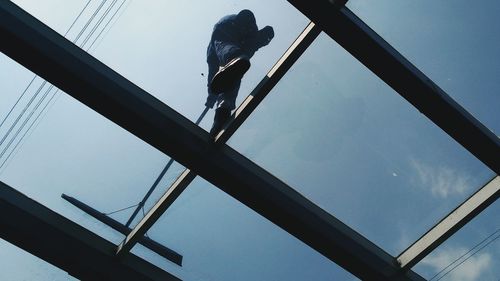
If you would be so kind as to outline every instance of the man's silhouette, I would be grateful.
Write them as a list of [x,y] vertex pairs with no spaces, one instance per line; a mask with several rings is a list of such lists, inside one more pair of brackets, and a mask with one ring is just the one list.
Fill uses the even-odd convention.
[[250,59],[258,49],[268,44],[274,36],[273,27],[267,26],[258,31],[254,14],[249,10],[243,10],[235,15],[229,15],[222,18],[214,27],[209,45],[207,50],[208,76],[208,96],[205,105],[212,108],[217,101],[217,106],[214,119],[214,123],[209,133],[215,137],[229,118],[233,109],[235,109],[235,103],[242,78],[250,66]]

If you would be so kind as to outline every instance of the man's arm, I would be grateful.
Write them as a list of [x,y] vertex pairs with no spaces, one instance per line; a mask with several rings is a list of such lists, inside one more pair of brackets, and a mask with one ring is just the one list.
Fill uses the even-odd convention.
[[256,32],[244,42],[244,47],[248,52],[250,56],[254,56],[252,55],[260,48],[269,44],[274,37],[274,31],[272,27],[271,26],[267,26]]
[[274,37],[274,31],[272,27],[270,26],[266,26],[257,32],[257,42],[258,48],[268,45]]

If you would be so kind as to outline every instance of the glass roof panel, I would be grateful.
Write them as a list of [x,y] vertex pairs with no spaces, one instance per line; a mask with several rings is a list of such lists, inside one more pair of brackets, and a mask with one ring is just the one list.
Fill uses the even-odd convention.
[[[56,88],[52,88],[40,78],[35,79],[30,86],[29,82],[33,79],[34,74],[4,55],[0,53],[0,81],[10,81],[1,85],[2,93],[0,105],[0,116],[5,121],[0,128],[0,180],[55,211],[116,243],[123,239],[123,235],[113,231],[106,226],[87,215],[61,198],[63,193],[79,200],[103,213],[109,213],[138,203],[170,157],[165,155],[122,128],[100,115],[61,91],[56,92]],[[131,209],[111,215],[111,217],[123,222],[130,216]],[[26,89],[25,95],[20,94]]]
[[[185,167],[178,163],[174,161],[171,165],[160,179],[158,183],[154,188],[154,190],[145,202],[144,206],[141,211],[137,214],[129,226],[135,227],[140,221],[146,213],[150,211],[154,205],[181,174],[185,169]],[[140,202],[146,195],[148,191],[154,184],[161,172],[161,170],[158,170],[154,178],[151,178],[148,186],[141,187],[141,191],[142,191],[136,199],[136,202]],[[127,212],[123,213],[129,217],[124,221],[125,223],[132,214],[133,213]],[[170,160],[169,158],[165,163],[162,163],[164,169]]]
[[326,35],[322,34],[318,38],[232,138],[228,144],[275,175],[393,255],[398,254],[457,205],[490,179],[493,173],[485,166],[436,126]]
[[473,5],[468,1],[435,1],[431,0],[415,1],[398,1],[384,0],[380,1],[362,0],[351,0],[346,5],[359,17],[420,69],[446,92],[492,131],[500,136],[500,117],[498,113],[500,82],[498,78],[500,71],[499,51],[500,47],[500,37],[496,35],[500,29],[500,22],[497,17],[500,12],[500,2],[493,0],[481,1],[480,5]]
[[429,280],[438,280],[447,281],[456,280],[460,281],[485,280],[497,280],[500,275],[500,269],[498,266],[500,263],[500,224],[499,216],[500,212],[500,202],[497,200],[480,214],[432,252],[413,268],[414,270]]
[[0,270],[0,280],[7,280],[14,281],[18,280],[59,281],[63,281],[78,280],[69,275],[64,271],[15,246],[1,239],[0,240],[0,260],[2,263],[2,270]]
[[197,177],[152,228],[146,234],[154,240],[169,246],[183,255],[183,266],[180,268],[160,257],[148,252],[142,247],[134,247],[132,252],[161,267],[175,273],[184,280],[358,280],[334,263],[298,240],[201,178]]
[[[243,79],[238,98],[237,104],[252,90],[308,23],[308,19],[286,1],[247,0],[243,1],[220,0],[216,1],[185,1],[181,0],[169,1],[93,1],[87,7],[85,1],[80,1],[69,4],[62,0],[38,1],[25,1],[19,0],[13,1],[63,35],[82,8],[86,7],[82,15],[67,35],[70,40],[78,39],[77,44],[110,67],[194,122],[203,110],[207,92],[207,74],[206,51],[214,24],[225,15],[234,14],[243,9],[253,10],[259,28],[269,25],[274,27],[275,37],[269,45],[259,50],[251,60],[252,66]],[[214,112],[210,110],[201,126],[207,130],[212,122]],[[53,16],[55,8],[66,7],[70,16]],[[91,19],[90,24],[85,28],[86,22]],[[81,30],[85,31],[80,35]]]

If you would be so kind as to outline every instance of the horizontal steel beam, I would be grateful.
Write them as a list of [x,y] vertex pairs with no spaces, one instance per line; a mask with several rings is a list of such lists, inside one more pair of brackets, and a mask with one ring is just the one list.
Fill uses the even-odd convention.
[[0,1],[0,49],[4,53],[78,100],[161,151],[167,154],[228,194],[254,210],[308,245],[360,278],[366,280],[423,280],[420,276],[410,271],[402,273],[394,258],[272,175],[226,145],[214,145],[207,133],[193,123],[88,54],[19,8],[9,1]]
[[345,7],[339,10],[332,4],[337,1],[325,0],[287,0],[319,26],[332,38],[421,112],[497,174],[500,174],[500,139],[476,119],[419,70],[406,59],[360,19]]
[[[132,230],[128,227],[108,216],[98,211],[86,204],[82,202],[77,199],[72,197],[62,193],[61,197],[73,205],[96,219],[115,230],[127,236]],[[151,239],[147,237],[143,236],[138,242],[145,247],[165,258],[170,261],[182,267],[182,256],[174,251]]]
[[153,265],[131,254],[119,260],[114,254],[115,245],[110,242],[38,203],[10,187],[4,183],[0,181],[0,237],[12,244],[58,267],[81,280],[115,280],[119,281],[126,280],[181,280]]
[[[267,95],[303,53],[317,37],[321,31],[311,22],[292,44],[289,48],[262,80],[238,108],[231,118],[231,122],[216,136],[216,144],[222,144],[226,142],[249,116],[253,111]],[[197,175],[187,168],[168,189],[162,197],[157,202],[126,238],[119,247],[117,254],[121,255],[131,249],[147,231],[161,216],[194,179]]]
[[426,233],[397,257],[398,261],[403,268],[411,268],[421,260],[428,254],[475,217],[500,197],[500,177],[497,176],[484,186],[461,204],[454,210]]

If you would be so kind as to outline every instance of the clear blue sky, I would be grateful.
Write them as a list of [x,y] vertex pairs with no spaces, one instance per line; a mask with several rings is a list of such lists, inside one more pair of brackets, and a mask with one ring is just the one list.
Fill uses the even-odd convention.
[[[306,52],[229,142],[230,146],[266,169],[393,255],[397,255],[457,205],[493,177],[494,173],[443,132],[326,35],[322,34]],[[273,25],[276,36],[270,45],[257,52],[240,90],[240,101],[249,93],[307,24],[308,20],[285,1],[187,1],[126,1],[118,17],[90,50],[91,54],[193,121],[202,110],[206,92],[206,74],[205,51],[213,24],[221,17],[248,8],[255,12],[258,26]],[[105,213],[135,204],[140,200],[169,158],[65,94],[60,93],[0,172],[0,180],[115,243],[124,238],[60,199],[61,192],[73,196]],[[184,264],[181,268],[139,247],[134,248],[134,252],[186,280],[351,280],[356,279],[324,257],[198,177],[179,199],[148,233],[150,237],[184,255]],[[351,0],[347,6],[498,136],[500,129],[499,104],[500,40],[498,36],[500,4],[493,0],[483,1],[471,11],[470,1]],[[477,243],[500,227],[500,206],[497,202],[421,262],[414,269],[429,278]],[[0,240],[1,280],[68,280],[66,274]],[[63,35],[87,1],[42,1],[16,0],[17,4]],[[441,280],[499,280],[500,242],[494,242]],[[1,89],[0,116],[2,120],[35,75],[0,53],[0,73]],[[146,206],[147,210],[184,168],[176,163]],[[68,35],[72,41],[101,2],[94,0]],[[42,82],[37,78],[13,113],[16,117]],[[200,126],[208,130],[214,114],[210,112]],[[16,118],[11,117],[0,130],[2,137]],[[130,216],[130,211],[112,215],[123,222]],[[0,153],[9,141],[0,146]],[[86,33],[76,43],[84,41]]]

